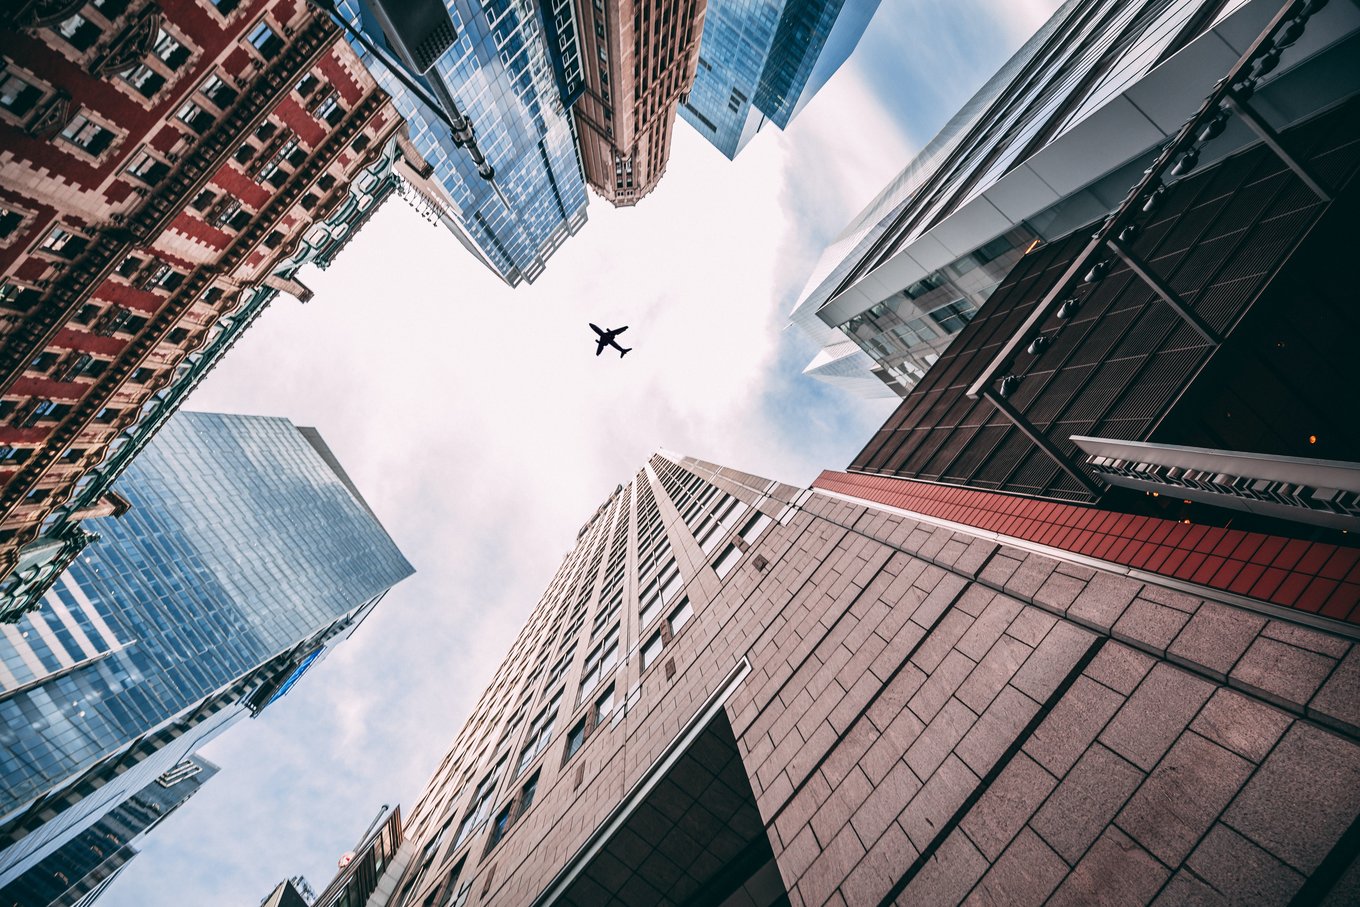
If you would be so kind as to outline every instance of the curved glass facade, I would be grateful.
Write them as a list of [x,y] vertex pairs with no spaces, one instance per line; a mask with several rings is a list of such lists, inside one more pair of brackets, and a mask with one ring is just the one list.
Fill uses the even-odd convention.
[[[483,4],[458,0],[446,0],[459,39],[436,63],[429,78],[440,77],[463,113],[475,127],[477,144],[495,171],[495,185],[480,177],[469,153],[455,144],[449,126],[392,73],[388,56],[381,60],[355,40],[353,46],[380,85],[386,90],[407,122],[413,144],[434,168],[434,176],[453,201],[458,228],[480,249],[499,275],[511,285],[536,279],[555,250],[585,223],[587,198],[570,119],[562,103],[536,7],[522,0],[488,0]],[[339,11],[381,49],[386,46],[379,26],[363,15],[359,0],[341,0]]]

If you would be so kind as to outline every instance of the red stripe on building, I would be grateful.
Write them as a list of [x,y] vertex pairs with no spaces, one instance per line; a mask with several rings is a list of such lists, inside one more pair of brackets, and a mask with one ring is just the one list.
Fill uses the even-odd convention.
[[989,531],[1228,592],[1353,623],[1360,623],[1360,549],[1217,527],[1180,523],[1170,520],[969,489],[880,476],[824,471],[813,487]]
[[104,280],[94,295],[100,299],[111,301],[134,311],[149,315],[157,313],[166,300],[150,291],[142,290],[114,280]]
[[78,401],[89,388],[89,385],[76,382],[57,381],[47,378],[24,376],[15,380],[8,393],[13,395],[39,397],[61,401]]
[[56,336],[52,343],[54,347],[115,356],[119,354],[125,346],[126,342],[115,337],[98,335],[82,331],[78,331],[67,328],[61,330]]

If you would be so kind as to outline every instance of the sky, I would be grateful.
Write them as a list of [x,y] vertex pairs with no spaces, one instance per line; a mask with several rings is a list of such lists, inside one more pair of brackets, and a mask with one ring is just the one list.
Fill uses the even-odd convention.
[[[784,320],[824,247],[1058,4],[1053,0],[884,0],[854,54],[785,132],[764,131],[731,163],[678,120],[668,170],[658,188],[633,209],[615,209],[593,197],[586,226],[553,257],[538,282],[511,290],[469,257],[450,235],[391,198],[327,271],[303,272],[316,297],[306,305],[281,296],[189,400],[187,409],[282,416],[319,430],[418,573],[399,584],[354,635],[257,719],[241,721],[202,751],[223,770],[149,837],[141,853],[101,900],[101,907],[253,906],[283,878],[303,874],[319,892],[384,803],[409,810],[591,512],[661,447],[796,485],[808,485],[822,468],[843,469],[892,410],[892,400],[860,400],[800,374],[817,350]],[[633,354],[596,356],[589,323],[630,327],[619,339]]]

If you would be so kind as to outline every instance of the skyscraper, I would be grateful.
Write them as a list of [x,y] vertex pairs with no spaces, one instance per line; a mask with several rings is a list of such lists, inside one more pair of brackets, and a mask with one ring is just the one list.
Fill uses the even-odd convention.
[[616,206],[634,205],[655,187],[665,172],[678,103],[688,92],[693,81],[706,0],[665,0],[661,2],[612,1],[598,4],[577,3],[573,14],[590,51],[580,57],[584,89],[572,108],[586,179],[598,194]]
[[850,55],[878,7],[878,0],[710,0],[707,9],[694,82],[679,114],[728,158],[733,158],[768,121],[783,130]]
[[191,756],[162,774],[118,805],[8,885],[0,889],[0,904],[10,907],[78,907],[93,903],[138,852],[136,844],[191,796],[218,771],[217,766],[199,756]]
[[[378,887],[385,907],[738,903],[751,905],[999,902],[1077,904],[1116,894],[1131,904],[1220,897],[1229,902],[1346,902],[1354,896],[1354,826],[1360,816],[1360,656],[1357,618],[1331,619],[1236,592],[1231,576],[1184,582],[1151,562],[1137,568],[1068,550],[1066,531],[1121,515],[994,494],[976,502],[956,488],[937,505],[911,481],[827,472],[806,490],[664,452],[606,500],[590,518],[408,818],[405,840]],[[1276,567],[1290,584],[1360,569],[1360,549],[1262,534],[1212,530],[1175,535],[1173,520],[1118,525],[1150,546],[1194,554],[1231,547],[1294,552]],[[1025,537],[1031,524],[1061,530],[1037,542]]]
[[1068,0],[844,230],[820,261],[791,317],[825,348],[806,371],[847,385],[858,369],[863,383],[880,381],[905,396],[1030,249],[1086,233],[1113,211],[1213,93],[1216,106],[1227,103],[1217,85],[1278,13],[1299,24],[1261,50],[1269,62],[1237,72],[1233,87],[1249,79],[1250,90],[1236,98],[1250,110],[1201,111],[1215,124],[1208,141],[1189,136],[1197,155],[1188,167],[1174,161],[1157,175],[1167,185],[1264,141],[1262,137],[1302,124],[1360,92],[1360,80],[1345,62],[1354,56],[1360,18],[1353,4],[1286,4],[1272,0],[1228,4]]
[[0,809],[0,883],[6,882],[243,714],[256,714],[285,692],[302,672],[352,631],[392,585],[412,571],[318,434],[279,418],[182,413],[167,424],[124,474],[116,488],[131,506],[123,516],[92,522],[100,536],[45,596],[44,607],[0,631],[0,760],[6,781]]
[[[79,519],[115,512],[119,503],[104,496],[119,463],[140,447],[264,307],[281,292],[310,299],[296,272],[305,261],[327,261],[340,234],[356,226],[355,206],[370,214],[380,199],[365,192],[372,183],[388,184],[401,120],[387,96],[365,72],[333,22],[308,3],[250,1],[209,5],[13,3],[0,6],[0,146],[0,454],[0,620],[11,621],[31,606],[88,541]],[[425,167],[409,143],[403,144],[407,166]]]
[[573,129],[548,57],[542,22],[534,8],[526,4],[499,3],[487,6],[462,0],[446,0],[458,40],[435,64],[436,72],[476,131],[476,141],[494,171],[494,180],[483,179],[476,164],[442,119],[392,71],[400,65],[388,48],[380,26],[358,0],[340,0],[339,12],[370,39],[381,58],[354,40],[353,45],[374,78],[390,94],[409,127],[412,143],[433,167],[433,178],[444,187],[453,205],[444,224],[489,267],[511,286],[536,279],[555,250],[585,224],[587,199]]

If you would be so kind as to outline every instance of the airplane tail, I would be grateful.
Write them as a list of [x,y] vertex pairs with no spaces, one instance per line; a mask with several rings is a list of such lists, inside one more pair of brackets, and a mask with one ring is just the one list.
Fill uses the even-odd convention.
[[620,358],[622,358],[627,352],[631,351],[632,348],[623,348],[622,350],[621,348]]

